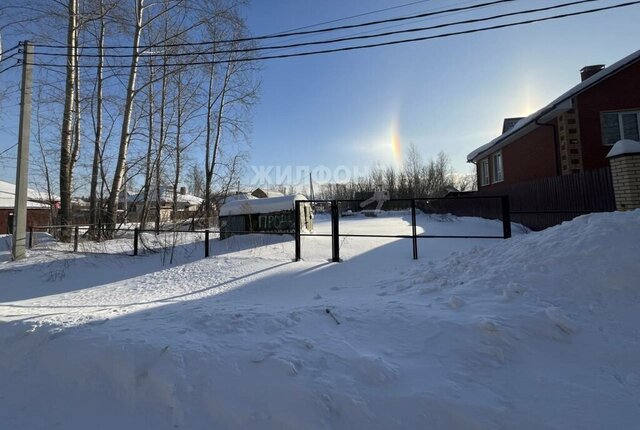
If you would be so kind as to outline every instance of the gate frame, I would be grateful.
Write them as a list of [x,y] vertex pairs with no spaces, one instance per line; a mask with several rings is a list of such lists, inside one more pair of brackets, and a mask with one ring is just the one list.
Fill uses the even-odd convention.
[[[391,199],[384,202],[410,202],[412,231],[411,235],[352,234],[340,234],[339,223],[340,214],[339,209],[339,203],[360,203],[366,200],[343,199],[323,200],[316,199],[304,200],[296,200],[294,213],[295,221],[295,256],[294,261],[301,261],[301,237],[332,237],[332,262],[340,262],[340,237],[361,237],[384,238],[412,239],[413,253],[413,259],[418,260],[418,239],[510,239],[512,234],[509,201],[509,195],[500,196],[492,196],[458,197],[452,198],[444,197],[428,198]],[[451,235],[417,235],[416,206],[416,201],[422,201],[445,200],[449,201],[458,200],[485,200],[487,199],[500,200],[503,229],[503,236],[489,236],[473,235],[469,236]],[[300,229],[300,206],[302,202],[311,203],[324,203],[330,205],[331,221],[331,234],[302,233]]]

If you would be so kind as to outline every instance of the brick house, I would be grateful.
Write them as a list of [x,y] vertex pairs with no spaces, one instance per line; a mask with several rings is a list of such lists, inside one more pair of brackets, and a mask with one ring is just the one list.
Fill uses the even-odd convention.
[[[29,189],[27,194],[28,198],[27,205],[27,227],[43,225],[49,225],[52,214],[52,205],[46,202],[45,194],[31,189]],[[8,234],[12,232],[12,229],[14,217],[15,185],[4,181],[0,181],[0,234]]]
[[608,166],[607,154],[615,143],[621,139],[640,140],[640,50],[605,68],[603,65],[587,66],[581,70],[582,81],[549,104],[526,118],[509,118],[504,120],[503,132],[500,136],[470,153],[466,160],[476,165],[479,190],[497,188],[501,186],[593,170]]

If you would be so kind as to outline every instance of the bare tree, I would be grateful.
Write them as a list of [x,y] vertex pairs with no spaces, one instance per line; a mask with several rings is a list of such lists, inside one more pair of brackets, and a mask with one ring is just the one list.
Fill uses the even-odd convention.
[[[60,191],[59,224],[65,227],[71,223],[71,192],[72,188],[73,144],[74,112],[77,107],[76,80],[78,75],[76,65],[77,59],[78,27],[78,0],[68,0],[67,7],[68,18],[67,29],[67,63],[66,72],[65,95],[61,133],[60,156]],[[71,232],[66,228],[61,228],[61,235],[63,240],[68,240]]]

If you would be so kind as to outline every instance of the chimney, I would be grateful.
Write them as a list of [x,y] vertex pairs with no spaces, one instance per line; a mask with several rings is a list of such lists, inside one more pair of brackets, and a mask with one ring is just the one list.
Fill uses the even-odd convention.
[[180,194],[182,195],[186,195],[187,193],[187,188],[185,186],[181,186],[183,187],[180,187]]
[[581,80],[584,81],[586,80],[595,74],[604,69],[605,65],[600,64],[602,65],[592,65],[583,67],[580,71],[581,75]]

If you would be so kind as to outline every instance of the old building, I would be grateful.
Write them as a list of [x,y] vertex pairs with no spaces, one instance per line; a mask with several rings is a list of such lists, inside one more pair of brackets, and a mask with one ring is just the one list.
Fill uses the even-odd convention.
[[[48,200],[45,194],[35,190],[29,189],[27,194],[28,198],[27,207],[27,228],[35,226],[51,225],[52,207],[56,207],[46,200]],[[15,185],[11,183],[0,181],[0,234],[8,234],[12,233],[15,212],[14,208],[15,200]]]
[[220,238],[224,239],[235,234],[250,233],[295,233],[295,201],[303,201],[300,205],[300,223],[301,229],[312,230],[313,224],[313,215],[310,203],[306,202],[306,197],[300,194],[295,195],[267,198],[261,198],[231,201],[221,206],[219,215],[220,225]]

